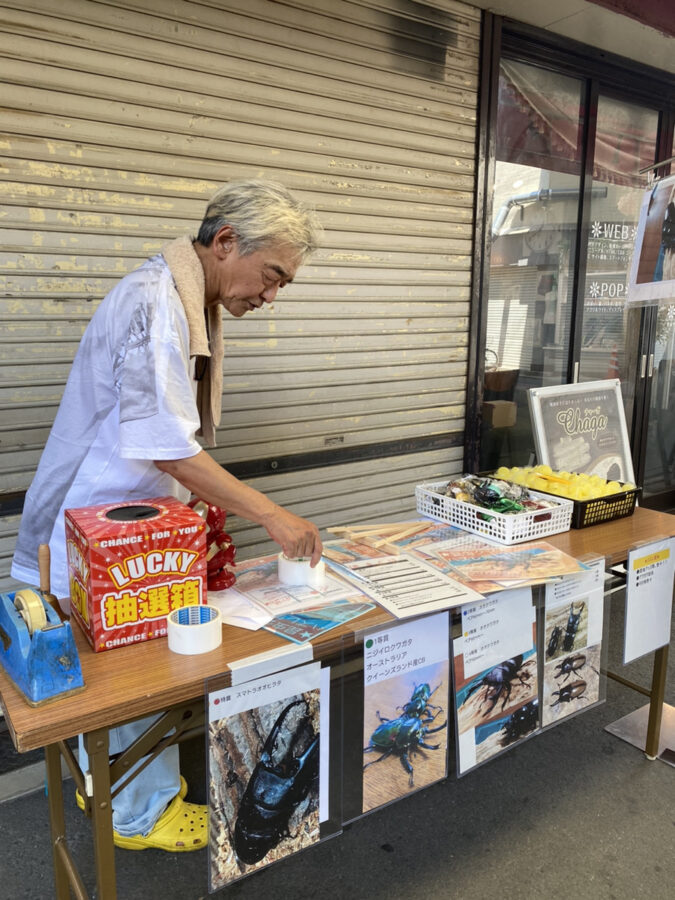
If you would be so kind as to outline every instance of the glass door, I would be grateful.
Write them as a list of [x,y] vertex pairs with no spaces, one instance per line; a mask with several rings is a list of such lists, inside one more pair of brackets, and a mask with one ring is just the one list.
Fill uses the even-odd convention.
[[580,293],[583,315],[581,345],[579,352],[578,381],[589,381],[610,378],[620,378],[629,434],[634,415],[639,414],[645,385],[647,349],[642,346],[645,310],[625,305],[627,283],[640,207],[647,182],[646,176],[638,174],[640,169],[653,163],[655,159],[659,118],[658,111],[600,95],[598,100],[592,184],[585,248],[585,266]]
[[527,396],[529,388],[565,382],[571,350],[572,300],[575,240],[578,228],[584,116],[582,80],[505,59],[500,67],[491,254],[486,311],[485,366],[481,415],[480,470],[490,470],[502,465],[528,464],[535,454]]

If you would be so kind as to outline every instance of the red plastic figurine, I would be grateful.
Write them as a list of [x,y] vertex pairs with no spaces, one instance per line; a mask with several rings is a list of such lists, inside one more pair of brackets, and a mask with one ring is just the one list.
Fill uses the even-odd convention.
[[227,589],[235,583],[236,577],[229,567],[235,565],[236,548],[232,542],[231,536],[224,531],[226,519],[226,511],[200,499],[194,499],[188,505],[204,518],[206,523],[207,567],[207,591],[219,591]]

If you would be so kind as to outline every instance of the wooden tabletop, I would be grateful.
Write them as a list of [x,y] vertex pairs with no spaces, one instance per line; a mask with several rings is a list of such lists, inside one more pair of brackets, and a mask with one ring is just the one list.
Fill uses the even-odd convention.
[[[80,657],[85,684],[83,692],[31,708],[0,667],[0,697],[7,722],[18,750],[24,752],[101,727],[110,726],[198,698],[205,693],[205,679],[229,673],[228,663],[280,647],[288,648],[288,641],[264,631],[253,632],[224,625],[222,646],[210,653],[190,656],[176,654],[169,650],[165,638],[94,654],[77,624],[72,626]],[[547,541],[576,558],[602,554],[612,566],[626,559],[627,551],[637,543],[675,535],[675,516],[638,507],[633,516],[607,523],[548,537]],[[313,641],[314,658],[320,660],[337,657],[343,648],[354,644],[354,635],[365,628],[385,623],[393,619],[389,613],[379,607]]]
[[[94,653],[77,623],[73,622],[72,629],[79,654],[85,686],[84,690],[36,707],[30,706],[0,666],[0,700],[16,749],[24,752],[104,726],[111,726],[197,698],[205,694],[205,679],[224,675],[220,688],[230,684],[228,664],[278,648],[288,649],[289,641],[265,631],[251,631],[227,625],[223,626],[223,643],[214,651],[197,655],[180,655],[169,650],[167,638],[162,638],[98,653]],[[363,629],[390,621],[393,616],[378,607],[312,641],[314,660],[339,658],[342,649],[354,645],[355,635]]]
[[641,543],[675,535],[675,516],[661,512],[638,507],[632,516],[617,519],[611,522],[580,529],[574,529],[543,539],[577,559],[592,555],[606,557],[608,567],[625,561],[629,549]]

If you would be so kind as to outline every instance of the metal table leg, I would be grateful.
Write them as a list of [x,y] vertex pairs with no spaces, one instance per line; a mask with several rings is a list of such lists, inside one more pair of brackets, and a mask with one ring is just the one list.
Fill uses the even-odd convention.
[[109,755],[109,733],[106,727],[84,735],[84,744],[88,755],[89,769],[93,781],[92,808],[92,818],[95,860],[97,877],[97,897],[101,900],[115,900],[117,895],[114,853]]
[[645,755],[652,760],[658,756],[666,683],[669,645],[666,645],[655,651],[650,699],[646,741],[645,746]]
[[64,858],[57,848],[66,840],[60,758],[60,752],[56,743],[45,747],[45,755],[48,791],[48,800],[52,845],[55,887],[55,895],[58,900],[69,900],[70,894],[68,873]]

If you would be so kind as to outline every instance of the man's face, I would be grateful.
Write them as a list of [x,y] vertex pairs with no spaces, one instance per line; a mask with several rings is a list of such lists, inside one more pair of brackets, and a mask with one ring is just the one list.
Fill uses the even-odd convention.
[[299,264],[297,250],[287,245],[270,246],[244,256],[240,255],[236,236],[219,232],[214,239],[213,263],[207,283],[206,307],[221,304],[232,316],[239,317],[250,311],[262,307],[264,303],[272,303],[280,289],[293,280]]

